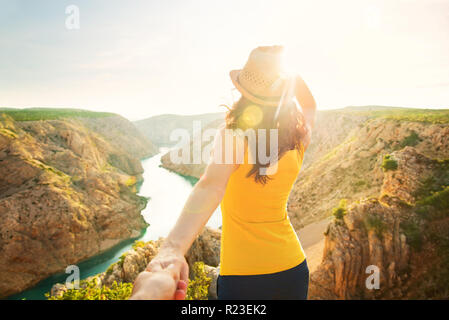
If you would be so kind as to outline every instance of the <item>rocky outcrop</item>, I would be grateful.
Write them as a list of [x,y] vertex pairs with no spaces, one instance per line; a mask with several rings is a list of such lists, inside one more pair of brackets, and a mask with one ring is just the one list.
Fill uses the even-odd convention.
[[202,232],[197,238],[192,245],[186,255],[186,258],[190,266],[191,265],[198,261],[204,262],[207,265],[214,267],[218,267],[220,260],[220,250],[221,230],[217,230],[207,227],[205,227]]
[[[98,286],[110,286],[115,282],[119,283],[124,282],[133,283],[139,273],[145,270],[146,267],[158,252],[163,240],[162,238],[156,241],[150,241],[145,243],[137,242],[132,249],[124,253],[118,261],[110,266],[106,272],[99,274],[95,276]],[[189,277],[193,279],[196,275],[192,272],[194,263],[198,261],[205,262],[205,270],[207,274],[212,280],[209,289],[209,299],[216,299],[216,279],[218,276],[218,272],[217,268],[219,260],[219,240],[221,235],[221,231],[205,227],[201,234],[197,237],[188,253],[186,255],[186,260],[188,261],[190,273]],[[51,291],[51,295],[57,296],[68,289],[62,284],[55,284]]]
[[[449,179],[447,163],[430,159],[420,153],[413,147],[407,147],[399,151],[393,152],[392,156],[398,165],[398,170],[385,171],[381,195],[377,198],[370,198],[351,204],[343,218],[337,218],[329,225],[326,236],[322,263],[311,276],[310,297],[317,299],[362,299],[447,298],[448,273],[449,269],[446,260],[449,253],[442,243],[449,243],[449,208],[442,205],[437,201],[438,207],[429,206],[423,207],[422,200],[427,191],[428,197],[429,180],[436,176],[446,175],[445,179]],[[373,271],[373,265],[379,272],[379,288],[373,288],[366,285],[367,279]],[[440,227],[437,233],[434,229],[435,225]],[[435,185],[447,183],[439,181]],[[438,215],[433,214],[439,211]]]
[[[329,215],[333,207],[337,206],[340,199],[345,198],[352,201],[378,194],[381,190],[383,182],[383,174],[381,166],[384,155],[402,149],[407,146],[413,146],[419,152],[431,158],[449,158],[449,125],[403,121],[381,118],[368,120],[350,131],[342,142],[321,156],[322,152],[316,154],[318,157],[312,161],[301,171],[290,195],[288,209],[292,224],[298,229],[312,222],[319,221]],[[322,132],[324,128],[317,128],[316,132],[320,134],[320,140],[313,140],[310,149],[315,144],[320,144],[334,134],[329,130],[326,135]],[[307,149],[306,158],[309,151]]]
[[[100,253],[126,239],[137,237],[146,226],[140,212],[146,205],[146,199],[136,195],[136,185],[143,171],[138,158],[154,154],[154,147],[134,129],[128,121],[118,116],[92,119],[74,118],[40,121],[14,121],[6,115],[0,115],[0,215],[2,219],[0,226],[0,297],[7,296],[27,289],[46,277],[65,269],[67,265],[71,265]],[[123,134],[129,130],[129,135]]]

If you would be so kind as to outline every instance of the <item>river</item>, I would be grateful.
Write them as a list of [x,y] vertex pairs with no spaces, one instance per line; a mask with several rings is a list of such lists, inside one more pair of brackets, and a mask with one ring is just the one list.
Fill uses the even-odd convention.
[[[167,149],[161,149],[162,152],[150,158],[143,160],[142,163],[144,170],[143,176],[144,180],[139,191],[140,195],[150,198],[146,207],[142,212],[143,217],[149,225],[145,231],[139,238],[126,241],[101,254],[84,261],[77,264],[80,270],[80,276],[83,280],[88,277],[105,271],[112,263],[116,262],[123,253],[131,248],[134,241],[139,240],[147,241],[152,240],[156,240],[160,237],[165,237],[173,226],[193,186],[195,180],[184,177],[160,167],[160,157]],[[49,292],[54,283],[64,283],[69,274],[61,273],[52,276],[42,281],[34,287],[8,298],[16,300],[18,299],[37,300],[45,299],[44,293]],[[218,207],[206,225],[217,228],[221,225],[221,217],[220,210]]]

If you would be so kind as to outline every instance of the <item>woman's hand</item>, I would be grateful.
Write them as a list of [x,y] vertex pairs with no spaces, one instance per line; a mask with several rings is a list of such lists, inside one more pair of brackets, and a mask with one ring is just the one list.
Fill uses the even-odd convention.
[[175,269],[179,271],[177,275],[177,280],[182,280],[187,282],[188,280],[189,267],[183,254],[177,250],[167,247],[162,246],[158,254],[151,260],[146,269],[146,271],[154,272],[166,269],[169,265],[173,265]]
[[189,270],[188,265],[183,255],[173,249],[167,248],[161,248],[160,252],[154,257],[148,265],[145,271],[139,274],[135,281],[133,293],[130,299],[151,299],[162,300],[169,299],[182,300],[185,298],[188,281],[188,274]]
[[174,270],[172,270],[172,265],[168,269],[157,272],[151,272],[145,271],[139,274],[134,283],[133,291],[130,300],[184,300],[186,295],[187,283],[181,280],[176,283]]

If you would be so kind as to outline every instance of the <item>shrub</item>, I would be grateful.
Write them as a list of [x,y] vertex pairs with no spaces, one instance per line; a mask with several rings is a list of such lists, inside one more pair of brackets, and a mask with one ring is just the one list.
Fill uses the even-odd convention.
[[421,139],[418,134],[414,131],[412,131],[410,135],[404,138],[399,145],[402,149],[403,148],[407,146],[414,146],[418,144],[421,140]]
[[207,275],[205,271],[205,266],[203,262],[195,262],[193,266],[194,279],[190,281],[187,290],[186,300],[207,300],[208,296],[208,291],[210,284],[212,280]]
[[369,231],[373,229],[378,238],[382,238],[383,237],[383,233],[387,228],[387,227],[381,218],[376,215],[368,215],[364,220],[364,224],[366,228]]
[[114,267],[116,263],[112,263],[107,269],[106,271],[106,275],[108,275],[112,274]]
[[424,217],[429,219],[433,219],[443,217],[448,215],[449,209],[449,186],[445,186],[441,191],[434,192],[429,196],[422,199],[416,202],[416,209],[417,213]]
[[396,170],[398,167],[397,161],[392,158],[390,154],[389,156],[388,154],[384,156],[383,161],[381,166],[383,169],[383,171]]
[[422,244],[422,233],[419,227],[416,222],[410,221],[405,221],[401,223],[402,232],[403,231],[407,239],[407,243],[414,249],[417,250],[421,250]]
[[339,206],[333,209],[332,213],[337,220],[342,220],[343,218],[347,213],[347,200],[345,199],[341,199],[339,203]]
[[143,248],[145,246],[145,242],[143,241],[137,240],[133,243],[132,247],[135,251],[138,248]]
[[127,252],[126,252],[122,254],[117,262],[118,265],[122,267],[127,254]]
[[89,281],[83,279],[80,283],[80,289],[69,289],[60,296],[50,296],[49,292],[45,294],[48,300],[127,300],[131,295],[133,286],[132,283],[123,283],[117,284],[117,282],[114,282],[111,287],[103,286],[99,287],[96,282],[95,278]]

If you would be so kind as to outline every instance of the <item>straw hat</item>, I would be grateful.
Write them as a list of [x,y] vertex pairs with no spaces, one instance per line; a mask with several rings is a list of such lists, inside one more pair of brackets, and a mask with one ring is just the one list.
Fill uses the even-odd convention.
[[230,71],[230,76],[233,83],[237,90],[247,99],[261,105],[277,107],[281,101],[288,100],[292,98],[291,90],[288,90],[289,78],[282,69],[282,60],[283,46],[265,46],[253,49],[243,69]]

